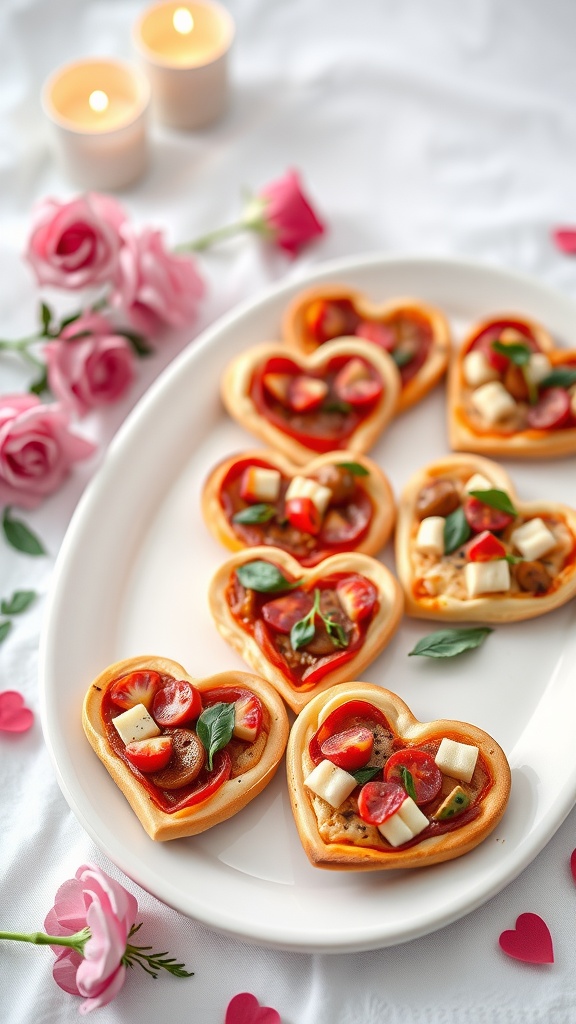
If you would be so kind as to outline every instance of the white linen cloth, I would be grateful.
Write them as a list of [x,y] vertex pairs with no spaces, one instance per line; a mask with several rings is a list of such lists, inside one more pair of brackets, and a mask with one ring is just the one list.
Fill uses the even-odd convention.
[[[474,0],[396,3],[391,0],[364,0],[347,6],[339,0],[226,0],[238,28],[232,63],[232,104],[225,120],[199,135],[178,134],[153,126],[151,169],[145,178],[120,197],[136,223],[164,226],[172,244],[183,241],[237,217],[241,186],[256,188],[296,167],[330,231],[294,263],[251,238],[229,243],[200,260],[210,286],[193,333],[276,279],[301,276],[323,259],[369,251],[462,256],[530,273],[570,293],[576,292],[576,265],[553,250],[549,227],[576,218],[576,65],[574,61],[576,7],[567,0]],[[93,1018],[101,1024],[152,1024],[177,1020],[221,1024],[231,996],[246,989],[279,1011],[284,1024],[566,1024],[576,1021],[576,889],[569,873],[569,856],[576,843],[576,810],[524,874],[483,907],[441,931],[398,947],[352,955],[303,955],[266,950],[227,938],[170,910],[125,878],[91,843],[60,794],[36,716],[35,726],[25,735],[0,734],[0,929],[39,931],[58,885],[86,861],[96,862],[138,896],[143,942],[185,961],[194,979],[151,978],[134,969],[116,1000]],[[61,174],[50,153],[38,96],[43,79],[59,64],[88,54],[131,56],[130,28],[144,4],[129,0],[2,0],[0,11],[0,335],[15,338],[33,330],[38,291],[21,256],[33,202],[46,195],[68,197],[78,189]],[[0,597],[28,587],[41,595],[33,608],[16,620],[10,637],[0,647],[0,690],[17,688],[37,713],[38,638],[54,560],[76,502],[127,411],[185,340],[180,336],[139,366],[138,382],[123,402],[82,422],[81,432],[99,442],[98,456],[78,466],[63,488],[25,519],[44,541],[50,556],[35,560],[12,550],[0,539]],[[48,950],[0,943],[0,1020],[5,1024],[67,1024],[77,1019],[79,1001],[61,991],[51,979],[52,955]],[[507,959],[498,947],[498,935],[526,911],[542,914],[552,931],[556,964],[538,968]],[[17,363],[4,357],[0,363],[1,392],[24,388]]]

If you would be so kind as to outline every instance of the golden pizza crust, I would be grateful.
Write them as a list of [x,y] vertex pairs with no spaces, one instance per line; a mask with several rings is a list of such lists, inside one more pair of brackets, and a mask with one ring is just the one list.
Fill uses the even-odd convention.
[[251,459],[264,461],[276,468],[286,477],[298,475],[311,476],[323,466],[345,462],[356,462],[367,470],[367,475],[357,479],[358,484],[370,498],[373,506],[373,514],[367,531],[353,550],[374,555],[385,545],[393,530],[396,514],[393,492],[387,477],[377,464],[361,454],[345,450],[334,451],[316,457],[304,466],[297,466],[282,455],[269,449],[258,450],[254,449],[237,454],[219,463],[207,478],[202,491],[201,504],[204,521],[216,539],[231,551],[244,550],[247,545],[238,537],[224,513],[220,500],[221,485],[235,463]]
[[297,440],[279,428],[259,412],[250,395],[251,380],[257,367],[272,357],[289,358],[300,364],[303,370],[319,370],[335,357],[347,355],[360,357],[373,366],[383,381],[383,394],[368,416],[362,420],[351,436],[346,439],[346,447],[356,453],[368,452],[394,415],[400,389],[400,377],[397,367],[389,355],[370,343],[354,337],[327,343],[309,356],[297,356],[279,343],[266,343],[255,346],[245,351],[229,364],[222,379],[221,386],[222,399],[229,414],[250,432],[282,453],[294,463],[301,465],[318,455],[318,452]]
[[[102,671],[89,687],[83,704],[82,723],[88,740],[116,784],[120,788],[151,839],[162,841],[195,835],[236,814],[262,791],[274,776],[285,749],[289,728],[287,712],[277,693],[266,681],[248,673],[229,671],[201,679],[192,678],[181,665],[169,659],[153,656],[139,656],[116,662]],[[247,760],[238,762],[237,769],[243,772],[226,781],[213,795],[197,805],[169,814],[157,807],[138,780],[114,753],[107,740],[101,712],[104,694],[114,679],[131,671],[149,669],[190,682],[202,692],[222,687],[241,687],[253,691],[262,702],[267,720],[267,740],[262,750],[257,739],[259,758],[255,765],[246,769]]]
[[[293,813],[300,838],[307,855],[314,866],[336,870],[379,870],[422,867],[458,857],[474,848],[490,834],[502,817],[510,794],[511,774],[506,756],[495,740],[482,730],[467,723],[446,720],[424,723],[418,721],[407,706],[396,694],[370,683],[348,682],[315,697],[299,715],[291,730],[286,757],[288,785]],[[479,814],[469,823],[442,835],[426,839],[404,850],[391,848],[387,851],[341,842],[325,842],[319,833],[318,820],[310,793],[303,783],[315,766],[308,752],[310,740],[326,717],[337,707],[351,700],[363,700],[372,703],[385,715],[393,731],[411,745],[446,736],[477,746],[494,783],[481,801]]]
[[[256,547],[236,554],[221,566],[212,579],[209,590],[210,611],[222,636],[244,659],[256,671],[271,683],[295,712],[299,713],[316,694],[354,675],[361,673],[384,649],[398,628],[403,612],[402,590],[394,576],[379,562],[369,556],[353,552],[340,553],[329,557],[310,569],[303,569],[293,557],[280,550],[267,547]],[[286,675],[268,659],[252,635],[242,628],[232,614],[226,597],[226,593],[232,572],[240,565],[258,559],[271,561],[294,577],[310,583],[337,572],[353,572],[362,574],[377,586],[379,597],[379,607],[366,632],[363,644],[352,658],[325,675],[319,682],[307,689],[295,687]]]
[[430,352],[424,364],[411,380],[401,388],[396,412],[401,412],[418,402],[435,386],[445,373],[448,365],[451,343],[449,323],[443,313],[436,308],[411,297],[396,298],[383,303],[373,302],[361,292],[342,284],[329,284],[311,288],[297,294],[286,310],[283,319],[283,335],[289,348],[305,354],[315,351],[319,346],[308,336],[305,325],[305,310],[314,300],[349,300],[357,312],[368,319],[381,322],[403,312],[416,313],[427,320],[431,325],[433,337]]
[[560,574],[560,582],[551,593],[538,597],[527,594],[494,594],[463,600],[444,594],[426,597],[414,593],[413,546],[417,520],[415,505],[420,490],[433,479],[440,477],[453,478],[464,482],[475,473],[481,474],[491,481],[496,489],[506,491],[519,513],[536,516],[549,514],[562,516],[576,543],[576,512],[567,506],[549,501],[520,502],[510,478],[501,466],[481,456],[463,454],[449,456],[428,465],[412,476],[400,497],[395,542],[396,568],[404,590],[406,612],[415,617],[450,621],[511,622],[537,617],[564,604],[576,595],[576,562],[573,558]]

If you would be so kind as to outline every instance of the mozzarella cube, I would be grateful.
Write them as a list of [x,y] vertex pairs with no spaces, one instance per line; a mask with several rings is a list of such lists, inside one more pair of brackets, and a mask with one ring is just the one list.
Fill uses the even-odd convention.
[[552,371],[552,366],[547,356],[544,353],[538,352],[531,355],[526,368],[526,374],[531,383],[538,386]]
[[447,738],[443,738],[434,761],[442,773],[465,783],[470,783],[474,772],[479,752],[479,747],[463,743]]
[[295,476],[290,483],[285,496],[285,501],[295,498],[306,497],[312,500],[321,516],[323,516],[330,501],[332,496],[331,489],[310,478],[302,476]]
[[474,349],[467,353],[463,360],[462,367],[464,377],[467,384],[474,388],[478,387],[484,384],[497,379],[499,375],[497,370],[490,364],[484,352],[478,349]]
[[425,829],[429,823],[428,818],[423,813],[411,797],[407,797],[397,812],[386,821],[377,827],[386,840],[394,847],[399,846],[413,838]]
[[277,470],[251,466],[244,472],[241,485],[242,496],[247,500],[269,502],[275,502],[279,497],[281,482],[281,473]]
[[509,591],[510,585],[510,573],[509,564],[505,558],[484,562],[468,562],[465,566],[465,580],[468,597],[473,598],[482,594]]
[[524,558],[531,561],[538,559],[552,550],[557,544],[556,539],[540,517],[529,520],[512,532],[511,537],[511,542],[520,552]]
[[121,738],[125,744],[138,740],[145,740],[160,735],[161,731],[143,704],[137,704],[111,720]]
[[422,520],[420,524],[416,540],[416,547],[417,551],[423,554],[429,554],[441,557],[444,553],[445,548],[444,539],[444,532],[445,518],[438,516],[431,516]]
[[473,491],[493,489],[494,485],[486,477],[479,473],[475,473],[467,482],[464,487],[465,494],[468,494]]
[[322,760],[313,770],[304,783],[306,787],[333,807],[338,809],[358,784],[354,777],[328,760]]
[[502,383],[498,380],[483,385],[472,392],[471,397],[471,402],[484,421],[489,424],[494,424],[511,415],[516,409],[516,403],[512,396],[506,389]]

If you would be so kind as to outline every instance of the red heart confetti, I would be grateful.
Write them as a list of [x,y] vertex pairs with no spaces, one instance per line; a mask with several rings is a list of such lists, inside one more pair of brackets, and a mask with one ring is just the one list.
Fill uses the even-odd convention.
[[519,916],[516,922],[516,929],[504,931],[499,938],[499,944],[503,951],[511,957],[525,962],[541,964],[554,962],[552,938],[548,927],[542,918],[532,913],[524,913]]
[[563,227],[554,230],[552,233],[553,240],[558,249],[566,254],[571,255],[576,254],[576,229],[568,227]]
[[5,691],[0,693],[0,731],[15,732],[24,732],[32,726],[34,718],[33,712],[25,706],[24,699],[20,693],[16,691]]
[[281,1018],[277,1011],[269,1007],[261,1006],[256,997],[249,993],[240,993],[231,1000],[226,1011],[225,1024],[281,1024]]

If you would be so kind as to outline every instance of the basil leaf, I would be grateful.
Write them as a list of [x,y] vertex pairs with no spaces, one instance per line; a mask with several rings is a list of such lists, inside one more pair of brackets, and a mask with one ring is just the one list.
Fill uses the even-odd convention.
[[468,540],[471,535],[471,529],[467,521],[461,506],[446,517],[444,528],[444,548],[445,554],[449,554],[457,549]]
[[341,625],[329,617],[322,617],[328,635],[336,647],[345,648],[349,646],[349,638]]
[[511,554],[505,554],[504,558],[509,564],[514,565],[519,563],[523,561],[523,558],[519,556],[515,556]]
[[9,620],[0,623],[0,643],[2,643],[6,638],[12,626],[12,622]]
[[33,602],[37,595],[35,591],[15,591],[12,595],[9,601],[2,600],[0,604],[0,612],[5,615],[16,615],[22,612]]
[[436,631],[420,639],[408,656],[418,655],[436,658],[452,657],[479,646],[483,643],[487,635],[494,631],[489,627],[471,627],[459,629],[449,629]]
[[34,556],[44,555],[46,552],[42,544],[38,538],[22,521],[12,518],[10,514],[10,508],[6,507],[4,511],[2,523],[3,528],[6,539],[11,546],[24,553]]
[[235,704],[222,702],[213,705],[204,710],[198,719],[196,725],[196,732],[208,755],[208,769],[213,770],[213,757],[216,752],[225,747],[232,737],[235,717]]
[[305,646],[313,640],[315,633],[315,625],[313,619],[309,615],[295,623],[290,632],[290,642],[293,650],[298,650]]
[[337,464],[337,467],[344,469],[351,473],[351,475],[361,477],[368,476],[370,471],[362,465],[356,462],[343,462]]
[[498,489],[487,489],[485,490],[476,490],[469,492],[471,496],[475,497],[483,503],[489,506],[513,516],[517,516],[517,512],[510,499],[507,493]]
[[266,503],[256,503],[241,510],[232,517],[233,523],[246,524],[259,524],[268,522],[275,516],[276,510],[274,506]]
[[507,357],[515,365],[521,367],[527,365],[533,352],[531,348],[527,345],[522,343],[504,344],[497,340],[490,345],[494,351]]
[[409,364],[414,359],[415,353],[400,349],[394,349],[390,354],[397,367],[401,369],[403,367]]
[[352,410],[352,406],[347,402],[336,399],[329,399],[322,404],[322,411],[327,412],[332,412],[345,414],[350,412]]
[[549,375],[539,382],[538,388],[543,389],[554,387],[562,387],[567,389],[576,383],[576,369],[558,367],[552,371]]
[[405,766],[401,766],[400,771],[402,782],[408,796],[416,802],[416,791],[412,774]]
[[269,562],[262,560],[254,560],[237,567],[236,574],[240,582],[246,589],[251,589],[263,593],[270,593],[293,589],[301,585],[301,580],[291,582],[286,579],[278,567]]
[[359,785],[362,785],[371,780],[382,769],[378,766],[368,766],[349,773],[349,774],[353,776]]

